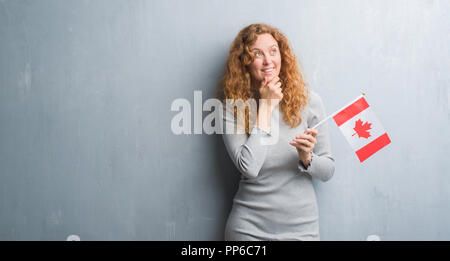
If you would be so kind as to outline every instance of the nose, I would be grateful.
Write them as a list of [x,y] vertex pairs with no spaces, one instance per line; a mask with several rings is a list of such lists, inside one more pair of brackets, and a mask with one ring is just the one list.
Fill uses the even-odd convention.
[[265,54],[267,55],[264,55],[263,64],[266,65],[270,64],[271,63],[271,59],[269,55]]

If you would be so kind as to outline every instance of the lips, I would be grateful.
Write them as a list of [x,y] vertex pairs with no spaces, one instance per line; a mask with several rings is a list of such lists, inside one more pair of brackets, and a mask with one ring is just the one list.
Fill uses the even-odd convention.
[[267,73],[269,73],[273,71],[274,70],[273,66],[272,68],[267,68],[262,70],[262,72]]

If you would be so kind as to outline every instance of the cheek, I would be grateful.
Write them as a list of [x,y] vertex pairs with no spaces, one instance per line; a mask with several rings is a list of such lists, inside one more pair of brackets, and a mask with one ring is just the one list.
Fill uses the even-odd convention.
[[250,70],[253,76],[257,76],[259,71],[260,71],[261,67],[261,66],[260,62],[256,61],[254,61],[250,66]]
[[281,67],[281,57],[278,57],[276,60],[276,63],[277,65],[279,71]]

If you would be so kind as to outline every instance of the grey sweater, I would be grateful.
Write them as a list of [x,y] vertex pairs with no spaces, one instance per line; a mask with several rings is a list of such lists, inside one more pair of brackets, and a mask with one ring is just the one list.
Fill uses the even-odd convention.
[[[317,93],[310,91],[310,99],[305,109],[301,112],[302,122],[299,126],[292,128],[284,122],[282,112],[272,113],[271,126],[277,120],[279,124],[279,134],[278,142],[269,146],[261,140],[271,135],[254,126],[251,134],[223,134],[223,139],[227,150],[233,162],[241,174],[238,190],[233,201],[233,205],[228,217],[225,229],[225,240],[320,240],[319,229],[319,217],[315,192],[312,182],[312,177],[325,181],[329,180],[334,174],[334,160],[331,153],[327,122],[318,127],[317,143],[313,149],[312,160],[308,168],[304,167],[298,156],[297,149],[288,143],[298,134],[303,133],[306,128],[311,128],[326,116],[324,110],[323,102]],[[236,124],[232,112],[224,110],[223,124]],[[274,110],[278,110],[278,105]]]

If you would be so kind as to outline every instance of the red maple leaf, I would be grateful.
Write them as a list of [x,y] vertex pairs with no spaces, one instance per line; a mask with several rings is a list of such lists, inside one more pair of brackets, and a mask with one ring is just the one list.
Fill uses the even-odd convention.
[[371,136],[369,131],[367,131],[371,129],[371,123],[366,122],[366,123],[362,124],[364,123],[360,120],[362,119],[358,119],[355,123],[355,127],[353,129],[357,132],[352,135],[353,136],[357,133],[360,138],[362,137],[367,139],[368,138]]

